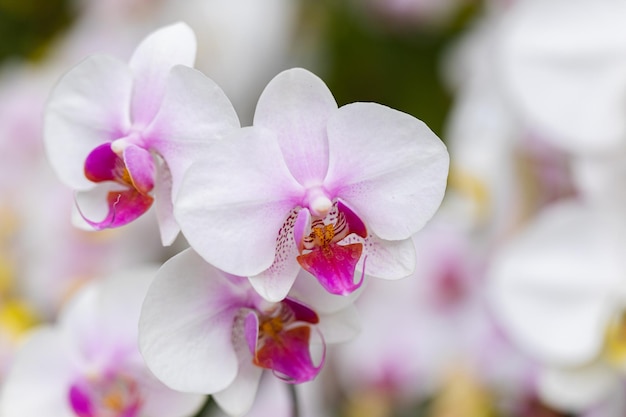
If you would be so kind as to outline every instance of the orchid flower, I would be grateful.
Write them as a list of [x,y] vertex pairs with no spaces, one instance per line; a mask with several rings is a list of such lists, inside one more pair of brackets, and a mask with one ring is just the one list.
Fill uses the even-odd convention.
[[623,391],[623,378],[626,367],[626,318],[626,287],[624,279],[626,271],[623,254],[625,230],[622,211],[616,215],[609,210],[599,210],[593,205],[576,201],[565,201],[544,211],[516,237],[501,249],[490,266],[490,300],[497,318],[517,344],[543,365],[537,380],[539,393],[548,404],[568,412],[582,412],[600,404],[618,391]]
[[49,415],[59,417],[181,417],[194,415],[206,397],[170,390],[152,376],[144,364],[137,345],[137,332],[141,303],[156,271],[155,267],[150,266],[128,271],[93,283],[80,290],[61,313],[58,325],[39,327],[30,334],[17,354],[6,380],[0,407],[0,415],[7,417],[30,417]]
[[275,375],[289,383],[300,383],[313,380],[324,363],[325,343],[343,341],[352,337],[357,327],[352,297],[335,297],[325,292],[312,277],[303,276],[299,288],[282,301],[275,303],[265,301],[255,292],[246,278],[226,274],[207,263],[191,248],[168,260],[159,271],[143,305],[139,329],[140,349],[150,370],[168,386],[178,391],[211,394],[220,407],[229,415],[238,416],[245,414],[253,403],[263,369],[271,370]]
[[278,74],[264,90],[257,105],[253,126],[239,130],[215,146],[205,158],[190,167],[175,204],[175,215],[188,242],[205,260],[228,273],[249,277],[254,288],[268,301],[280,301],[287,294],[301,268],[313,274],[326,290],[334,294],[349,294],[360,286],[365,273],[379,278],[394,279],[408,276],[414,270],[415,254],[410,237],[426,223],[438,208],[444,193],[449,161],[445,146],[425,124],[409,115],[375,103],[352,103],[339,108],[327,86],[317,76],[303,69],[291,69]]
[[125,225],[145,213],[156,199],[161,238],[165,245],[171,244],[179,230],[172,214],[172,198],[176,195],[180,180],[194,155],[224,131],[240,125],[232,106],[220,88],[210,80],[191,68],[195,54],[195,35],[185,24],[179,23],[158,30],[150,35],[138,46],[127,65],[110,56],[91,56],[68,72],[59,82],[50,97],[45,114],[44,138],[50,162],[61,180],[76,191],[78,208],[87,225],[97,230]]

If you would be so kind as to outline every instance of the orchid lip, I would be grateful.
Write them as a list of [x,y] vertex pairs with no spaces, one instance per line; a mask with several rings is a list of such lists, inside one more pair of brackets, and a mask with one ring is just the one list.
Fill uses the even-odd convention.
[[[102,144],[93,149],[87,157],[84,167],[85,176],[91,181],[98,183],[120,184],[121,188],[111,189],[102,199],[108,208],[108,213],[102,221],[94,221],[84,214],[79,206],[79,212],[86,222],[97,230],[125,225],[137,218],[147,211],[152,204],[153,200],[151,193],[154,187],[155,165],[152,154],[147,150],[130,142],[127,138],[122,138],[110,143]],[[116,153],[123,148],[121,154]]]
[[321,334],[313,325],[317,324],[319,319],[316,313],[308,307],[294,300],[285,299],[268,312],[251,311],[246,318],[244,324],[247,343],[253,358],[253,363],[259,367],[271,370],[278,377],[288,383],[300,383],[309,381],[315,378],[323,366],[325,354],[325,345],[322,358],[317,366],[313,363],[310,350],[311,331],[317,331],[323,341]]
[[[347,295],[358,289],[363,282],[365,266],[365,260],[362,242],[349,243],[345,241],[350,235],[355,235],[365,239],[367,235],[367,229],[361,219],[342,201],[338,200],[325,218],[317,218],[312,221],[307,217],[302,217],[298,223],[299,230],[293,234],[299,238],[297,244],[300,255],[296,258],[301,267],[316,277],[320,283],[328,292],[338,295]],[[354,278],[357,265],[363,258],[361,278],[357,283]],[[309,231],[308,236],[304,231],[305,226]]]

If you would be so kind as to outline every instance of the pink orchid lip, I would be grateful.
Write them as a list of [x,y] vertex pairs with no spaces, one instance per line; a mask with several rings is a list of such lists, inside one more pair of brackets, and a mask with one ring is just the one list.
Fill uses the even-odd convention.
[[253,311],[248,314],[244,323],[246,339],[250,350],[253,355],[253,364],[266,369],[271,369],[274,374],[286,382],[295,384],[309,381],[315,378],[322,368],[325,357],[325,350],[319,365],[315,366],[311,357],[310,348],[312,325],[320,322],[317,314],[310,308],[294,300],[287,298],[278,304],[275,309],[268,313],[264,313]]
[[[330,293],[340,295],[347,295],[358,289],[363,283],[365,272],[364,267],[359,281],[355,282],[354,277],[356,267],[363,253],[363,243],[340,244],[352,233],[364,239],[367,237],[367,229],[359,217],[341,200],[337,200],[335,204],[335,210],[331,210],[325,219],[319,218],[312,221],[306,213],[298,217],[294,234],[298,242],[298,249],[300,254],[296,259],[303,269],[315,276],[323,287]],[[304,236],[304,228],[310,230],[309,236]]]
[[113,149],[113,145],[119,141],[98,145],[87,157],[84,169],[86,178],[96,183],[105,182],[114,182],[119,184],[124,190],[108,192],[106,199],[106,203],[108,207],[108,214],[102,221],[94,221],[89,219],[78,209],[85,221],[97,230],[122,226],[131,222],[147,211],[153,203],[153,198],[150,194],[154,186],[155,169],[154,160],[150,152],[136,145],[127,144],[121,149],[118,143],[118,153]]
[[133,379],[124,375],[112,375],[108,376],[93,378],[81,378],[71,386],[68,395],[68,400],[73,411],[79,417],[134,417],[138,416],[143,402],[137,382]]

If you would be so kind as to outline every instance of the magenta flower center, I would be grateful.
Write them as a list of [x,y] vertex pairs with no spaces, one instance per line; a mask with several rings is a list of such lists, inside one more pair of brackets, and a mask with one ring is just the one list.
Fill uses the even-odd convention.
[[365,239],[368,235],[364,223],[349,208],[338,201],[333,208],[324,219],[318,217],[312,221],[309,234],[303,237],[298,245],[300,254],[297,258],[298,263],[308,272],[315,276],[324,288],[333,294],[344,295],[351,293],[361,285],[362,281],[354,282],[354,276],[356,267],[363,253],[363,243],[357,242],[349,243],[345,242],[351,234]]
[[72,385],[68,394],[71,407],[77,417],[136,417],[139,413],[142,403],[142,399],[138,385],[135,380],[123,375],[116,375],[100,378],[89,378],[81,380]]
[[317,314],[312,310],[294,301],[286,299],[270,312],[252,314],[257,324],[255,344],[250,346],[253,354],[253,363],[260,367],[271,370],[282,379],[291,383],[299,383],[311,380],[319,373],[322,365],[315,366],[310,351],[312,324],[317,324],[319,320]]
[[88,156],[85,162],[84,171],[86,178],[95,183],[114,182],[122,186],[108,192],[105,199],[102,203],[108,205],[108,214],[102,221],[95,221],[83,215],[86,221],[98,230],[106,228],[122,226],[136,219],[148,210],[153,202],[152,192],[154,188],[155,172],[155,163],[152,154],[147,150],[132,144],[128,144],[122,148],[118,140],[116,147],[109,143],[102,144],[94,149]]

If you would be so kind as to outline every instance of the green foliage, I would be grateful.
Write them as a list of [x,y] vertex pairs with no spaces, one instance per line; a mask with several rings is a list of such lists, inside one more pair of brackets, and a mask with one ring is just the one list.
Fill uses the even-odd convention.
[[374,101],[408,113],[425,121],[436,133],[441,134],[445,118],[451,102],[451,95],[444,87],[440,76],[442,52],[456,37],[475,13],[474,7],[463,9],[457,18],[444,27],[404,26],[376,19],[352,7],[345,1],[323,2],[329,14],[324,44],[327,73],[324,78],[340,104],[357,101]]
[[46,45],[56,33],[70,22],[71,18],[68,6],[68,0],[0,0],[0,62],[10,58],[25,57],[31,59],[36,59],[44,53]]

